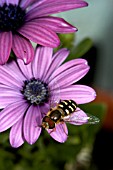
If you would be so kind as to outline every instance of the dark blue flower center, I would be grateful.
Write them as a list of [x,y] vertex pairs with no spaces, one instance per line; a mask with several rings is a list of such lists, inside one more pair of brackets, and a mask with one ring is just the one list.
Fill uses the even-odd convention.
[[0,6],[0,31],[10,31],[15,32],[17,30],[24,24],[25,10],[23,10],[20,6],[9,4],[8,6],[5,2],[3,6]]
[[33,78],[33,79],[26,81],[25,82],[22,92],[24,96],[25,99],[32,104],[36,104],[36,105],[44,103],[48,101],[49,97],[49,90],[47,84],[38,79],[39,80],[37,80]]

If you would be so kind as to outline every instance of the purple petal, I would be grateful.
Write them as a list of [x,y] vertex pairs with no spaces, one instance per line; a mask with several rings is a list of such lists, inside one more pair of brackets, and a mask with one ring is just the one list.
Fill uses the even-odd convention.
[[45,27],[46,26],[41,26],[41,25],[37,23],[32,21],[33,22],[29,22],[25,24],[24,25],[24,26],[19,29],[18,32],[28,39],[32,41],[37,43],[38,44],[43,45],[41,46],[54,47],[52,48],[59,46],[60,42],[59,38],[58,38],[57,34],[50,29]]
[[7,1],[5,0],[1,0],[0,2],[0,6],[1,6]]
[[[23,85],[23,80],[26,79],[22,76],[19,77],[17,73],[16,74],[16,70],[12,70],[9,66],[8,68],[8,65],[3,65],[5,66],[0,66],[0,82],[3,84],[14,87],[19,87],[20,89]],[[21,75],[20,73],[19,75]]]
[[[16,88],[11,86],[10,87],[6,85],[0,83],[0,94],[5,92],[8,93],[12,93],[10,94],[14,93],[15,93],[15,94],[20,96],[21,95],[20,90],[20,88]],[[7,94],[6,93],[6,95],[7,95]]]
[[18,96],[13,95],[15,96],[11,95],[10,95],[8,96],[0,97],[0,109],[2,109],[11,104],[15,102],[19,101],[23,99],[23,95],[22,97]]
[[31,106],[28,110],[25,117],[24,122],[24,136],[26,141],[30,144],[31,144],[35,143],[39,136],[41,132],[41,115],[40,110],[38,106],[37,107]]
[[14,101],[19,101],[23,99],[23,95],[20,93],[20,89],[16,88],[11,88],[5,85],[1,84],[0,85],[0,109],[1,109],[12,103],[16,102]]
[[21,0],[20,4],[21,8],[25,9],[34,2],[37,0]]
[[6,69],[7,73],[8,71],[10,75],[11,74],[15,80],[16,78],[17,80],[22,82],[26,80],[26,78],[22,72],[20,70],[17,64],[13,59],[11,62],[7,63],[3,66],[0,66],[0,70],[1,68],[4,69],[2,68]]
[[39,5],[38,2],[36,5],[36,2],[34,8],[33,8],[27,13],[27,17],[29,21],[30,20],[38,17],[46,16],[48,15],[57,13],[70,10],[78,8],[84,7],[88,5],[87,3],[81,0],[56,0],[57,1],[53,0],[45,0],[47,1],[43,1],[45,2]]
[[48,16],[50,17],[44,17],[33,20],[34,21],[41,25],[41,26],[46,27],[57,33],[71,33],[72,31],[72,33],[78,30],[77,29],[77,28],[74,27],[63,19],[58,17],[52,17]]
[[88,122],[88,117],[85,112],[84,112],[79,108],[77,108],[77,110],[66,118],[66,116],[64,120],[64,121],[68,122],[68,123],[76,125],[80,125],[84,124]]
[[0,33],[0,64],[2,65],[6,63],[9,57],[11,51],[12,43],[12,33],[10,32],[4,32]]
[[26,104],[24,100],[20,100],[22,101],[18,101],[9,105],[4,109],[1,111],[0,116],[0,132],[2,132],[6,130],[12,126],[20,119],[21,119],[27,109],[28,105],[29,104]]
[[49,82],[49,86],[50,88],[53,87],[54,82],[54,78],[58,84],[60,88],[63,88],[68,86],[76,82],[86,75],[86,74],[89,70],[89,66],[85,63],[86,64],[79,64],[79,62],[75,60],[71,60],[73,61],[70,61],[64,64],[57,69],[51,76]]
[[[65,70],[66,70],[75,66],[82,65],[83,64],[84,65],[88,65],[87,61],[84,59],[74,59],[65,63],[59,67],[57,68],[59,69],[54,70],[54,72],[52,76],[52,79],[54,74],[54,77],[58,75]],[[49,81],[51,81],[51,77],[50,76]],[[61,48],[61,50],[62,50],[62,49]]]
[[13,35],[13,41],[12,48],[16,56],[24,61],[26,65],[27,64],[29,63],[33,60],[34,56],[34,50],[32,45],[29,40],[26,40],[28,39],[21,37],[23,36],[18,35],[14,34],[16,35]]
[[[9,72],[13,72],[11,73],[15,75],[15,77],[16,77],[20,79],[21,81],[25,81],[26,79],[26,78],[19,68],[16,62],[12,60],[11,62],[4,64],[6,65],[6,69],[10,68]],[[25,65],[25,64],[24,63],[24,65]],[[4,67],[5,67],[5,66],[4,65]],[[15,74],[14,73],[15,71]]]
[[48,103],[44,103],[44,105],[40,106],[40,109],[42,117],[44,117],[50,109],[50,104]]
[[65,49],[60,49],[60,50],[56,52],[52,58],[51,64],[44,79],[46,82],[48,79],[55,70],[62,64],[69,54],[69,51],[68,50],[64,48]]
[[[74,100],[77,104],[82,104],[90,102],[94,100],[96,96],[96,92],[90,87],[83,85],[72,85],[68,87],[63,89],[60,89],[60,96],[61,100],[66,100],[70,99]],[[53,95],[57,95],[57,93],[54,89]]]
[[17,148],[23,144],[24,142],[24,140],[22,135],[23,131],[22,133],[23,128],[22,130],[23,124],[23,119],[20,119],[18,122],[13,125],[10,131],[10,143],[12,147]]
[[55,129],[49,130],[47,130],[51,137],[57,141],[61,143],[64,143],[67,139],[68,135],[68,131],[67,127],[65,123],[60,123],[56,125]]
[[8,6],[9,4],[18,5],[19,1],[20,0],[5,0]]
[[[39,1],[35,0],[33,0],[37,2],[35,3],[36,2],[32,3],[33,4],[29,7],[28,11],[33,9],[36,8],[42,4],[43,4],[48,0],[37,0]],[[21,0],[23,1],[25,0]],[[26,1],[27,1],[28,0],[26,0]]]
[[38,47],[36,50],[35,57],[32,63],[32,68],[34,77],[37,78],[41,79],[42,81],[44,78],[44,76],[48,73],[46,73],[50,65],[52,58],[53,49],[49,47]]
[[30,80],[29,79],[33,78],[32,68],[31,67],[31,63],[30,63],[27,65],[25,65],[23,61],[20,59],[18,59],[17,62],[21,71],[26,78],[26,79]]

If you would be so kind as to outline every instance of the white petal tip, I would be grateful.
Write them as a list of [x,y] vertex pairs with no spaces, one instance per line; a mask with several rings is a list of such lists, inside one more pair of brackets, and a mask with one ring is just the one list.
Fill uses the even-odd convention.
[[78,30],[75,26],[73,29],[76,33]]
[[24,142],[18,143],[11,143],[10,141],[10,143],[13,148],[17,148],[21,146]]
[[96,92],[93,92],[94,99],[95,98],[96,98],[97,95]]
[[64,140],[60,143],[65,143],[67,141]]
[[89,62],[85,61],[85,65],[88,65],[88,63]]
[[33,145],[33,142],[28,143],[31,145]]
[[20,146],[14,145],[10,145],[14,148],[18,148]]
[[26,58],[23,58],[24,63],[27,64],[27,62]]

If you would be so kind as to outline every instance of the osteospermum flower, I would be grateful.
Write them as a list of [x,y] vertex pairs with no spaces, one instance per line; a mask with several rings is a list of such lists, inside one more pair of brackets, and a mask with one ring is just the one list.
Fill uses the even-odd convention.
[[61,18],[49,16],[51,14],[52,14],[73,9],[80,8],[88,5],[87,4],[87,3],[82,0],[1,0],[0,3],[0,64],[2,64],[6,63],[9,57],[11,50],[12,49],[15,54],[18,58],[23,59],[26,64],[27,64],[32,61],[34,54],[33,48],[30,42],[30,40],[34,42],[43,46],[54,47],[55,47],[59,46],[60,42],[60,41],[56,33],[71,33],[76,31],[77,29],[71,25]]
[[[33,61],[29,64],[25,65],[23,61],[18,58],[17,62],[14,61],[0,67],[0,109],[3,109],[0,114],[0,133],[10,128],[10,142],[13,147],[18,147],[26,141],[30,144],[33,144],[38,138],[41,132],[42,126],[42,118],[46,115],[50,108],[53,104],[62,100],[67,100],[72,99],[78,104],[86,103],[94,100],[95,96],[95,91],[91,88],[87,86],[74,84],[83,77],[85,76],[89,69],[89,67],[86,60],[82,59],[74,59],[63,64],[62,64],[67,57],[70,52],[66,49],[62,49],[57,52],[53,55],[53,49],[49,47],[38,47],[35,52],[35,56]],[[51,132],[47,130],[53,138],[59,142],[64,142],[67,138],[67,128],[65,122],[56,125],[55,131]],[[76,115],[80,118],[80,121],[75,122],[76,125],[86,123],[87,116],[82,110],[78,109],[71,117],[72,125]],[[81,120],[82,117],[86,119]],[[63,130],[65,127],[65,131]]]

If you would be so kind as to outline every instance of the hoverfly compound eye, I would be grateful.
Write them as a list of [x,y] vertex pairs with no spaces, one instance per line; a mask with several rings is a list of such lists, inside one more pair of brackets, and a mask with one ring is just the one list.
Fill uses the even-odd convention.
[[55,128],[55,123],[49,116],[45,116],[43,119],[42,123],[42,127],[46,129],[51,129]]

